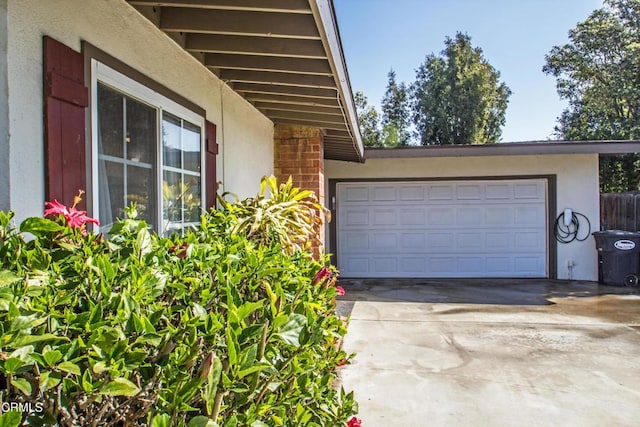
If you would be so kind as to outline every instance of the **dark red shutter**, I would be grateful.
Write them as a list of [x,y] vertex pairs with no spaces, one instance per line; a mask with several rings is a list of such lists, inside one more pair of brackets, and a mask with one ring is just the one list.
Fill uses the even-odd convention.
[[[88,105],[88,90],[84,83],[84,59],[82,54],[45,35],[43,40],[44,62],[44,138],[45,160],[45,196],[47,201],[55,199],[67,205],[73,204],[73,199],[80,189],[86,192],[87,180],[86,172],[85,123],[85,110]],[[79,208],[86,209],[86,204],[84,199]]]
[[205,159],[206,198],[206,209],[209,210],[216,206],[217,179],[216,174],[216,159],[218,152],[218,145],[216,141],[216,125],[206,120],[205,127],[205,144],[206,148]]

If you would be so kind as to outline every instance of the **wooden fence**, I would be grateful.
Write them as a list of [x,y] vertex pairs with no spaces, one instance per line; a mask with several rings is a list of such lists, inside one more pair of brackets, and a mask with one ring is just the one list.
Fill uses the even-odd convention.
[[601,194],[600,199],[600,207],[601,229],[635,231],[640,231],[640,192],[631,192],[629,193],[611,193]]

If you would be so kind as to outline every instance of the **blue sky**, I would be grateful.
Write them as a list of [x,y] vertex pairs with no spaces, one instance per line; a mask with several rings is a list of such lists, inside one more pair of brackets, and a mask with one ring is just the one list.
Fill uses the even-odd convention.
[[482,48],[485,57],[501,74],[501,78],[512,90],[503,131],[502,142],[546,140],[553,137],[555,121],[567,104],[557,96],[554,77],[543,74],[544,56],[555,46],[568,42],[568,31],[602,5],[602,0],[334,0],[337,18],[353,91],[362,90],[372,104],[378,106],[386,88],[388,71],[392,68],[396,71],[397,81],[414,82],[416,70],[427,54],[438,53],[443,49],[445,36],[453,37],[457,31],[466,32],[471,38],[473,45]]

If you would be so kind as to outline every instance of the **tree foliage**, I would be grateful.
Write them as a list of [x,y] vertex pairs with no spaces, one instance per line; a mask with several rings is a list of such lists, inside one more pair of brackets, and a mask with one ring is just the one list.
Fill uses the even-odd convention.
[[[546,62],[543,71],[557,78],[557,89],[560,97],[567,100],[569,104],[560,117],[556,132],[559,137],[568,140],[623,140],[640,138],[640,0],[605,0],[605,6],[595,11],[586,19],[569,32],[569,43],[562,46],[555,46],[545,58]],[[601,189],[606,192],[635,190],[639,189],[640,157],[636,155],[627,155],[614,158],[603,158],[601,162]]]
[[384,146],[404,146],[409,145],[411,136],[409,131],[411,111],[410,106],[409,90],[404,82],[396,83],[396,71],[390,70],[388,74],[388,81],[386,91],[381,103],[382,115],[382,134],[385,142]]
[[500,73],[484,59],[481,48],[473,47],[469,36],[458,32],[454,38],[445,38],[445,47],[440,56],[429,54],[417,71],[416,80],[412,87],[413,97],[413,118],[421,145],[471,144],[499,142],[501,136],[510,89],[503,83],[499,82]]
[[378,113],[374,106],[370,105],[366,96],[362,91],[357,91],[354,95],[354,100],[356,105],[358,120],[364,146],[375,147],[380,145],[380,140],[379,117]]

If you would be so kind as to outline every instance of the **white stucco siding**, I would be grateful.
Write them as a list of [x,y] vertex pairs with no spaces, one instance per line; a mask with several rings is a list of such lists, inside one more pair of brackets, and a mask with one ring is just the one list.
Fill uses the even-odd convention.
[[0,210],[8,210],[10,207],[10,193],[9,186],[10,180],[9,131],[8,90],[7,61],[7,0],[0,0]]
[[[565,208],[570,208],[585,215],[591,222],[592,231],[599,230],[599,199],[598,154],[582,154],[580,155],[500,156],[448,158],[407,158],[369,159],[363,164],[335,161],[327,161],[325,165],[327,184],[329,179],[353,179],[382,178],[391,180],[395,178],[451,178],[517,176],[555,175],[557,179],[557,211],[550,220],[550,227],[558,214]],[[597,280],[597,256],[593,238],[589,237],[586,241],[566,244],[557,244],[557,278],[568,279],[567,263],[571,260],[574,264],[572,278],[576,280]]]
[[[82,41],[86,41],[206,110],[207,119],[216,124],[220,152],[218,166],[218,180],[224,183],[224,190],[244,194],[255,194],[259,188],[259,177],[273,173],[273,123],[250,105],[123,0],[57,0],[53,1],[31,0],[8,0],[7,21],[9,120],[11,167],[10,207],[17,212],[18,219],[42,213],[44,194],[43,112],[42,37],[47,35],[78,51],[81,50]],[[243,157],[250,154],[255,157],[249,165]]]

